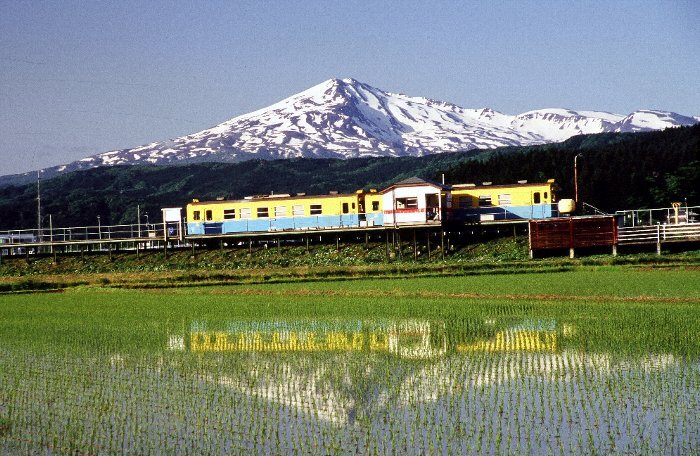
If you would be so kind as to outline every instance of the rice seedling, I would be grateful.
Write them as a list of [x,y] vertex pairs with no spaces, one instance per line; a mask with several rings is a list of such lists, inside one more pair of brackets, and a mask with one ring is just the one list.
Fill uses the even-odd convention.
[[[329,283],[283,284],[161,291],[78,289],[55,295],[8,295],[0,297],[0,452],[78,454],[298,454],[302,453],[501,454],[608,454],[699,453],[700,444],[700,339],[697,332],[700,310],[697,289],[680,286],[693,272],[649,274],[641,291],[633,291],[626,271],[617,276],[619,288],[584,271],[578,291],[543,274],[510,276],[504,282],[477,277],[423,278],[397,282],[372,280]],[[539,291],[546,284],[551,292],[544,296]]]

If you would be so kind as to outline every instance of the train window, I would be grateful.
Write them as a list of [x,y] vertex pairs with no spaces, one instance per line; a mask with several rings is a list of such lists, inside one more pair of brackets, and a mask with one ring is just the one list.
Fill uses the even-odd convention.
[[469,208],[473,206],[472,205],[471,197],[460,197],[458,201],[459,201],[458,206],[461,209]]
[[227,220],[231,219],[235,219],[235,209],[224,209],[223,215],[224,213],[224,219]]
[[373,201],[372,204],[372,211],[379,211],[379,201]]
[[353,202],[351,205],[352,209],[354,210],[356,208],[356,204]]
[[294,205],[293,208],[293,216],[304,216],[304,206],[302,205]]
[[240,211],[240,218],[243,219],[250,219],[251,217],[251,208],[241,208]]
[[541,200],[541,197],[540,192],[534,192],[533,197],[533,204],[540,204]]
[[544,192],[544,195],[543,195],[545,202],[548,198],[548,192]]
[[418,207],[417,202],[417,198],[413,197],[411,198],[397,198],[396,201],[396,209],[414,209]]
[[201,212],[199,211],[194,211],[193,214],[193,220],[197,221],[201,219]]
[[212,210],[206,210],[205,213],[205,217],[206,221],[211,221],[213,219]]
[[285,206],[276,206],[275,209],[275,217],[285,217],[287,214],[287,207]]
[[342,203],[342,212],[343,214],[347,214],[349,211],[349,205],[346,201],[345,203]]
[[498,204],[501,205],[510,205],[511,203],[511,194],[499,194],[498,197]]
[[322,205],[320,204],[314,204],[310,205],[310,214],[313,215],[318,215],[322,214]]
[[483,196],[479,196],[479,205],[480,207],[485,206],[492,206],[492,200],[491,195],[481,195]]
[[257,217],[260,218],[268,218],[269,216],[269,211],[268,207],[261,207],[257,208]]

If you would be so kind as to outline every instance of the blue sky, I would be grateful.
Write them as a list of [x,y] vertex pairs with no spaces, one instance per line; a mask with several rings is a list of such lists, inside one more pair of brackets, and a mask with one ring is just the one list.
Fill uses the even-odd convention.
[[332,77],[352,77],[384,90],[447,101],[469,108],[489,107],[510,114],[548,107],[608,111],[624,114],[644,108],[669,110],[688,115],[700,115],[700,9],[695,1],[574,1],[451,2],[367,1],[196,1],[40,2],[0,0],[0,175],[31,170],[68,162],[93,154],[189,134],[268,105]]

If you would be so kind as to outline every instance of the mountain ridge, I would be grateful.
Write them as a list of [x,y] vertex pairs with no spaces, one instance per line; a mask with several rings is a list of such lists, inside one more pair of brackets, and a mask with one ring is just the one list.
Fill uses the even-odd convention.
[[[126,164],[181,164],[207,161],[220,162],[238,162],[254,158],[277,159],[300,157],[313,158],[344,158],[374,156],[419,156],[476,149],[490,149],[507,146],[524,146],[560,142],[576,135],[597,133],[649,131],[698,123],[700,119],[660,110],[639,110],[625,116],[602,111],[578,111],[560,108],[536,109],[512,116],[489,108],[463,108],[453,103],[383,91],[351,78],[345,79],[330,79],[264,108],[238,116],[207,129],[169,140],[154,142],[138,147],[108,151],[70,163],[41,170],[45,177],[83,169]],[[0,177],[0,185],[34,179],[35,172]]]

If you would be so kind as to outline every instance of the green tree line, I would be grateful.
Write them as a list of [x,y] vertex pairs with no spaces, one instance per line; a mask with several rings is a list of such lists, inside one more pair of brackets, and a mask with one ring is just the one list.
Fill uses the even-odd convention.
[[[181,207],[193,199],[238,198],[254,194],[289,193],[325,194],[330,191],[353,192],[359,189],[379,188],[408,177],[416,176],[440,181],[443,173],[447,184],[491,181],[495,184],[510,184],[525,179],[531,182],[555,179],[559,187],[558,198],[573,197],[573,158],[579,153],[579,199],[610,212],[622,209],[669,206],[672,201],[686,201],[690,205],[700,205],[700,125],[656,132],[586,135],[574,137],[562,143],[529,147],[510,147],[484,151],[480,150],[420,157],[332,159],[251,160],[239,163],[203,163],[175,166],[115,166],[70,173],[41,182],[43,225],[47,226],[49,213],[55,226],[96,225],[98,214],[103,224],[136,223],[138,205],[142,215],[148,214],[151,222],[159,220],[161,207]],[[0,229],[32,228],[37,225],[36,184],[0,187]]]

